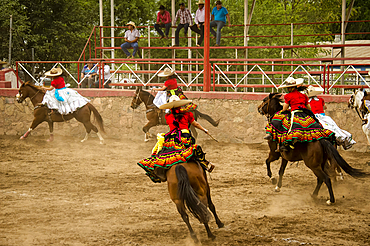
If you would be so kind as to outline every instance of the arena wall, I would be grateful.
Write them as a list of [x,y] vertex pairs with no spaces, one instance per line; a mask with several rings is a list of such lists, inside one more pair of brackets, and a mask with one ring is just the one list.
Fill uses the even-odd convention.
[[[186,92],[187,96],[199,105],[198,110],[209,115],[216,120],[220,119],[220,125],[216,128],[203,119],[198,120],[218,141],[233,143],[261,143],[265,134],[264,128],[267,120],[257,112],[257,108],[261,101],[268,94],[264,93],[248,93]],[[133,110],[130,106],[135,90],[85,89],[78,89],[79,93],[88,98],[101,114],[103,118],[106,132],[105,138],[120,138],[140,140],[144,139],[142,128],[146,123],[145,108],[143,104],[137,109]],[[0,89],[0,135],[8,135],[21,136],[29,127],[33,119],[33,106],[28,99],[20,105],[15,99],[17,89]],[[333,118],[340,127],[352,133],[357,143],[352,150],[361,151],[367,151],[367,140],[361,128],[361,122],[355,111],[348,108],[347,103],[349,96],[337,96],[323,95],[328,107],[326,113]],[[56,138],[60,136],[73,137],[76,141],[83,138],[85,132],[82,124],[73,119],[67,122],[59,123],[54,123],[54,134]],[[45,121],[35,129],[30,136],[49,135],[48,125]],[[166,132],[168,128],[164,125],[151,128],[150,133]],[[210,138],[201,132],[198,139],[207,140]],[[97,137],[94,133],[90,137]]]

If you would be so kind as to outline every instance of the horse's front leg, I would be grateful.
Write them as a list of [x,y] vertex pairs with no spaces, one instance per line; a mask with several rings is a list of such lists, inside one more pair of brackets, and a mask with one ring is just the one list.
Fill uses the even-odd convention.
[[282,186],[282,179],[288,162],[286,159],[282,158],[282,162],[279,170],[279,180],[277,185],[275,189],[276,192],[280,192],[280,190]]
[[45,121],[45,115],[46,115],[44,110],[41,109],[43,108],[39,108],[34,111],[34,117],[33,122],[32,122],[30,127],[25,134],[20,137],[20,139],[24,139],[27,138],[31,131],[33,130],[40,124],[44,121]]
[[269,144],[270,149],[269,156],[266,160],[267,174],[271,181],[274,186],[277,182],[276,178],[272,177],[272,171],[271,173],[270,163],[274,161],[279,159],[280,157],[280,153],[275,151],[277,148],[277,143],[274,141],[269,140],[268,144]]
[[149,129],[154,126],[158,125],[159,121],[158,122],[158,117],[156,120],[155,115],[149,113],[152,113],[150,112],[148,113],[147,114],[147,118],[149,121],[143,128],[144,134],[145,132],[145,136],[144,140],[145,142],[149,141],[150,133],[149,134]]

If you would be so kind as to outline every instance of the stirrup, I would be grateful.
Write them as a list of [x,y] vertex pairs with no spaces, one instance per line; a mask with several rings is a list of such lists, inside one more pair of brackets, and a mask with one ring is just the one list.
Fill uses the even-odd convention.
[[214,170],[215,166],[214,164],[210,163],[209,162],[210,166],[207,170],[210,174],[213,170]]

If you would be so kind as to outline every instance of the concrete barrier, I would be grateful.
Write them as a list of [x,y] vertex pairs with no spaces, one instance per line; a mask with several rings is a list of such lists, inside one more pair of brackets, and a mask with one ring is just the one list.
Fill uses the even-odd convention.
[[[264,93],[222,93],[212,92],[208,93],[198,92],[185,92],[185,94],[197,104],[200,112],[208,114],[215,120],[221,119],[219,126],[216,128],[201,118],[199,122],[219,141],[229,143],[261,143],[265,134],[266,119],[257,112],[257,108],[261,101],[268,94]],[[144,104],[134,111],[130,106],[135,90],[85,89],[78,89],[79,93],[89,98],[103,117],[107,138],[125,138],[139,140],[144,138],[142,127],[147,123]],[[0,89],[0,135],[14,135],[21,136],[29,127],[33,119],[33,107],[28,98],[22,105],[15,101],[16,89]],[[333,118],[340,127],[352,133],[354,138],[358,142],[353,149],[362,152],[367,150],[367,140],[361,128],[361,122],[355,111],[347,107],[348,96],[324,96],[327,106],[326,114]],[[65,136],[79,138],[83,138],[85,131],[82,124],[73,119],[67,122],[54,123],[54,130],[55,136]],[[43,135],[48,136],[49,132],[48,125],[45,121],[33,131],[30,135]],[[154,134],[168,131],[168,126],[156,126],[149,131]],[[205,134],[200,133],[199,139],[210,139]]]

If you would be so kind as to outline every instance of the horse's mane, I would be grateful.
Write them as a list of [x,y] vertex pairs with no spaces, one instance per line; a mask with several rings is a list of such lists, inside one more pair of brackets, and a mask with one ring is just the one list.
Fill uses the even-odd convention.
[[271,94],[267,97],[270,99],[270,105],[273,109],[275,113],[276,112],[282,109],[284,107],[280,104],[284,102],[285,101],[281,98],[282,94],[280,93],[269,93]]
[[154,98],[154,96],[149,92],[141,89],[141,93],[142,91],[143,93],[148,95],[150,99],[151,98]]
[[26,82],[21,85],[24,86],[29,86],[34,89],[37,90],[41,90],[41,87],[39,86],[34,85],[34,84],[29,81]]

